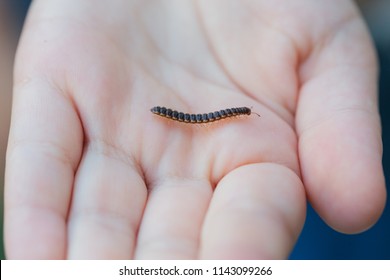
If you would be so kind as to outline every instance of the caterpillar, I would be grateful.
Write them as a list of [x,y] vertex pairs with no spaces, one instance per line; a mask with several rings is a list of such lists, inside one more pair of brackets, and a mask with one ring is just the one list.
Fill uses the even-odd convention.
[[162,117],[176,121],[196,124],[212,122],[231,117],[242,115],[251,115],[252,113],[258,115],[260,118],[260,115],[254,112],[252,112],[250,108],[246,107],[242,107],[230,108],[208,113],[198,114],[192,114],[180,112],[164,107],[157,106],[152,108],[151,107],[151,112]]

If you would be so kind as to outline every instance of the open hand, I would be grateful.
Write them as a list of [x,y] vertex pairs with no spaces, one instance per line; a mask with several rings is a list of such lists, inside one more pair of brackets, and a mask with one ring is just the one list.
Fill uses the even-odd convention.
[[[13,112],[7,159],[5,205],[6,249],[8,258],[144,259],[247,258],[287,258],[299,235],[305,219],[306,196],[326,223],[340,231],[350,233],[362,231],[372,225],[382,212],[386,196],[381,161],[381,139],[376,92],[377,67],[371,42],[357,8],[349,1],[178,1],[83,1],[36,0],[32,5],[21,40],[16,62]],[[152,115],[150,108],[158,105],[192,113],[204,113],[232,107],[248,106],[260,114],[226,120],[206,125],[183,124]]]

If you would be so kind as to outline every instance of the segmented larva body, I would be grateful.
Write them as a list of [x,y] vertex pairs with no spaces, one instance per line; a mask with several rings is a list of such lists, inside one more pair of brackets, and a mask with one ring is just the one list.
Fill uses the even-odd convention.
[[192,114],[180,112],[164,107],[156,106],[151,109],[151,112],[157,115],[176,121],[196,124],[214,122],[223,119],[236,116],[243,115],[250,115],[253,113],[250,108],[246,107],[242,107],[232,108],[221,110],[213,112],[200,114]]

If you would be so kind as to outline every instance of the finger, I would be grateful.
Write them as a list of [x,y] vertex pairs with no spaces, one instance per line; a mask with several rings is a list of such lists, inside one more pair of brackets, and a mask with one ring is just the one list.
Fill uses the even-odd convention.
[[5,245],[8,258],[37,259],[43,259],[64,258],[66,254],[66,221],[74,176],[74,172],[78,165],[82,143],[82,129],[77,115],[70,101],[47,82],[32,79],[16,87],[14,93],[12,120],[7,156],[5,191]]
[[311,203],[324,220],[331,226],[340,231],[350,233],[358,232],[368,228],[378,219],[384,207],[386,194],[381,160],[382,156],[381,136],[376,94],[377,74],[373,49],[360,19],[352,19],[344,24],[342,28],[314,55],[308,59],[302,69],[301,78],[303,83],[300,94],[296,118],[296,124],[299,137],[299,153],[303,178]]
[[289,169],[275,164],[254,164],[241,167],[226,175],[218,184],[211,202],[204,224],[201,237],[200,258],[205,259],[278,259],[287,258],[302,228],[305,217],[305,193],[301,182],[297,175]]
[[69,247],[68,258],[73,259],[129,259],[133,257],[136,237],[146,198],[146,188],[143,180],[129,156],[121,149],[98,141],[94,141],[89,144],[79,168],[76,180],[71,213],[69,219]]
[[151,186],[151,190],[139,233],[136,253],[135,257],[138,259],[193,259],[197,258],[200,231],[203,220],[212,192],[211,186],[208,181],[182,178],[171,178],[164,180],[160,185]]

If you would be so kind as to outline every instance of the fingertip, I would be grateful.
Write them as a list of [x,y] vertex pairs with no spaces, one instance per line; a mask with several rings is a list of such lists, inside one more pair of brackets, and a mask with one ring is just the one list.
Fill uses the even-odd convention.
[[8,210],[5,215],[5,221],[6,227],[4,233],[5,235],[4,242],[7,259],[22,259],[26,260],[39,259],[43,260],[56,259],[62,259],[66,258],[66,225],[64,219],[59,215],[43,209],[37,209],[33,210],[29,207],[21,207]]
[[[329,197],[338,197],[335,201],[329,199],[327,205],[320,205],[318,209],[326,223],[336,231],[347,234],[355,234],[363,232],[372,227],[379,219],[385,207],[387,195],[383,175],[378,173],[374,178],[369,178],[363,174],[354,179],[360,181],[355,184],[354,188],[343,188],[341,185],[339,188],[335,188],[333,192],[329,194]],[[327,209],[322,208],[327,207]]]
[[304,224],[306,209],[306,202],[304,189],[301,181],[296,173],[281,165],[268,163],[261,163],[242,166],[229,173],[219,182],[210,205],[203,227],[201,252],[199,258],[208,259],[280,259],[287,258],[299,235]]
[[386,192],[385,181],[380,157],[373,154],[368,157],[368,149],[365,157],[363,151],[358,152],[349,146],[344,146],[340,151],[331,151],[327,148],[327,157],[320,159],[317,157],[316,162],[302,169],[304,176],[304,181],[309,199],[313,207],[327,224],[335,230],[343,233],[352,234],[359,233],[368,229],[375,224],[380,217],[384,209],[386,201]]
[[301,134],[299,142],[300,159],[302,175],[309,200],[317,212],[328,225],[339,232],[351,234],[358,233],[366,230],[376,223],[383,211],[386,201],[386,191],[382,163],[382,146],[378,114],[365,110],[349,110],[338,113],[333,117],[324,121]]

